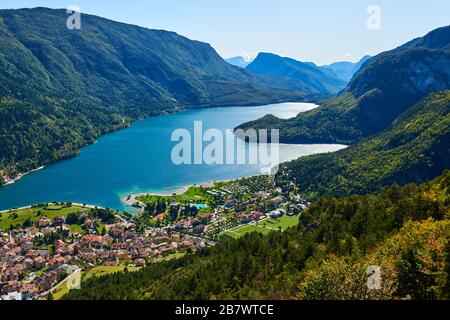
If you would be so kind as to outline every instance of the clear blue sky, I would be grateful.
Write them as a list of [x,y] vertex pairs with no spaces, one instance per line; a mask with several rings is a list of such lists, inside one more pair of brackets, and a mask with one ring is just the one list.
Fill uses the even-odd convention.
[[[444,0],[307,0],[135,0],[129,1],[107,0],[75,0],[71,1],[41,0],[1,0],[0,8],[16,8],[42,6],[56,8],[65,8],[69,5],[78,5],[82,12],[98,15],[111,19],[151,28],[171,30],[190,38],[210,43],[222,56],[229,57],[246,53],[271,52],[305,61],[311,61],[321,64],[337,61],[358,59],[366,53],[374,54],[390,49],[414,38],[425,34],[435,28],[450,24],[450,0]],[[381,10],[381,30],[371,30],[367,28],[367,8],[371,5],[377,5]]]

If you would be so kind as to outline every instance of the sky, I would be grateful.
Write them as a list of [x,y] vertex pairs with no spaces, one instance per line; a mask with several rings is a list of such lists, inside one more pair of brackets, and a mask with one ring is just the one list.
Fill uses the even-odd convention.
[[222,57],[226,58],[239,55],[254,55],[260,52],[269,52],[304,61],[311,61],[320,65],[338,61],[356,61],[366,54],[374,55],[398,46],[412,39],[424,35],[435,28],[450,25],[450,0],[444,0],[315,0],[135,0],[131,1],[105,0],[76,0],[68,1],[46,0],[0,0],[0,8],[4,9],[42,6],[53,8],[66,8],[71,5],[78,5],[82,12],[154,29],[161,29],[174,31],[189,38],[210,43]]

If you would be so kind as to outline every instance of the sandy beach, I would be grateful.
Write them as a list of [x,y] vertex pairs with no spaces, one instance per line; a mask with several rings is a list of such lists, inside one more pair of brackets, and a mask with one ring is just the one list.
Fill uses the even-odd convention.
[[[128,206],[132,206],[135,207],[139,206],[142,210],[145,208],[145,204],[137,200],[138,197],[145,196],[153,196],[166,197],[175,195],[181,195],[187,192],[191,187],[195,187],[212,188],[217,181],[211,181],[198,184],[187,185],[175,190],[174,192],[160,193],[154,193],[148,192],[129,195],[123,198],[122,197],[122,202]],[[232,180],[222,180],[219,182],[226,182]]]
[[4,184],[5,186],[13,184],[18,181],[25,176],[33,172],[35,172],[41,170],[45,168],[46,167],[42,166],[40,167],[25,173],[17,175],[18,176],[13,179],[7,179]]

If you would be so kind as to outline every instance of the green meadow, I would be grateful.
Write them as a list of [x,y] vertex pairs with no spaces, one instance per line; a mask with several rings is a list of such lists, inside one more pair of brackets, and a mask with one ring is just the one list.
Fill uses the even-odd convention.
[[41,216],[45,216],[51,220],[58,216],[62,216],[67,217],[68,214],[86,211],[89,211],[89,209],[81,206],[77,206],[73,205],[69,206],[59,205],[49,205],[47,206],[41,206],[29,208],[12,210],[0,213],[0,230],[5,231],[9,229],[10,225],[16,226],[22,224],[29,219],[32,222],[37,222]]

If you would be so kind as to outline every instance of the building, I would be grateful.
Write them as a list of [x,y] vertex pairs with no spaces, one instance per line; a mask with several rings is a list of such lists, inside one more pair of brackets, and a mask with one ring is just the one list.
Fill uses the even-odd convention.
[[271,212],[267,215],[269,217],[267,218],[275,219],[280,218],[286,213],[282,210],[275,210]]
[[38,222],[38,226],[41,228],[49,227],[51,225],[51,221],[45,216],[41,216]]
[[283,197],[281,196],[277,196],[279,197],[276,197],[270,200],[270,203],[273,205],[277,207],[281,205],[283,202]]

